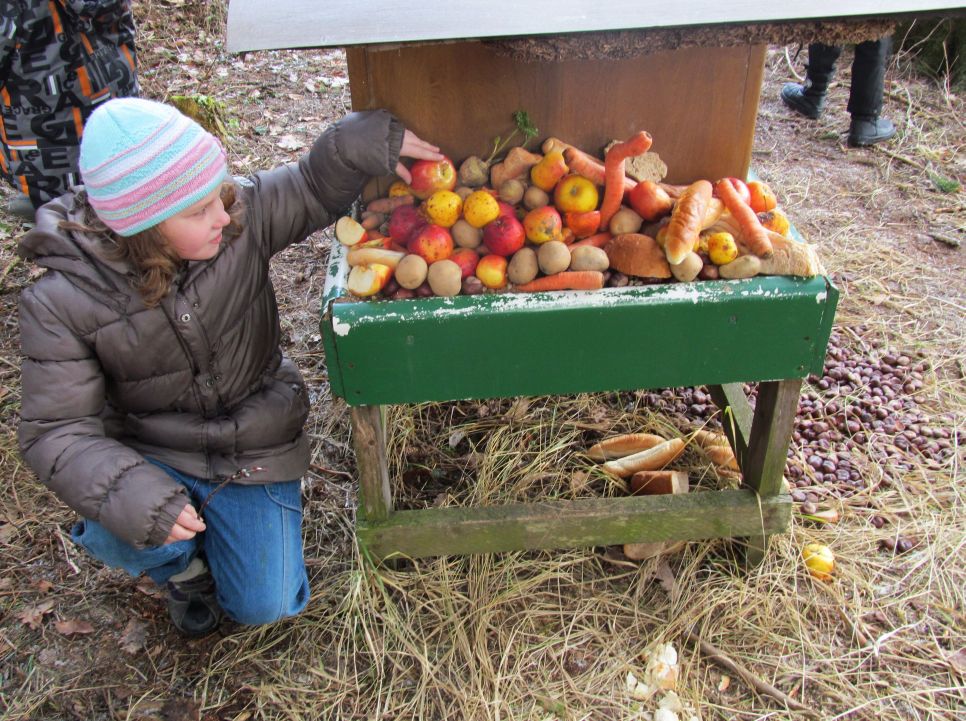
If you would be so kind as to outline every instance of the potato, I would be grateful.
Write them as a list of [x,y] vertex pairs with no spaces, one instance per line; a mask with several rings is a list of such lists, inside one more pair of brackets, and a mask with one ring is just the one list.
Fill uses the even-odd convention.
[[760,259],[753,255],[743,255],[728,263],[718,267],[720,277],[726,279],[741,279],[750,278],[757,275],[760,271],[761,265]]
[[523,203],[527,209],[534,209],[546,206],[550,201],[548,193],[537,186],[531,185],[525,192],[523,198]]
[[579,246],[571,250],[571,262],[569,268],[575,271],[587,270],[606,271],[609,266],[609,259],[606,253],[603,249],[592,246]]
[[694,280],[701,271],[704,265],[702,259],[697,253],[691,252],[686,255],[682,262],[677,265],[670,265],[672,275],[679,281],[684,282],[690,282]]
[[435,296],[450,297],[459,294],[462,286],[462,271],[459,265],[452,260],[444,259],[433,263],[428,267],[427,280]]
[[416,289],[426,280],[428,269],[427,263],[421,256],[413,254],[408,254],[401,259],[396,267],[394,276],[396,281],[402,288],[411,289]]
[[482,243],[482,229],[474,227],[464,219],[460,218],[451,228],[451,234],[454,241],[457,246],[467,248],[476,248]]
[[632,209],[626,207],[622,207],[612,216],[607,229],[615,236],[628,233],[637,233],[641,228],[643,224],[643,218]]
[[516,205],[520,203],[524,195],[527,186],[520,180],[516,179],[511,179],[503,182],[498,189],[499,199],[511,205]]
[[507,277],[511,284],[518,285],[530,282],[536,277],[538,270],[537,254],[531,247],[524,247],[515,253],[512,257],[507,268]]
[[567,270],[571,262],[571,256],[570,249],[563,242],[554,240],[541,244],[537,252],[537,257],[539,268],[544,274],[548,275]]
[[461,200],[465,200],[468,196],[474,192],[474,188],[462,185],[455,188],[453,192],[455,192],[459,196]]

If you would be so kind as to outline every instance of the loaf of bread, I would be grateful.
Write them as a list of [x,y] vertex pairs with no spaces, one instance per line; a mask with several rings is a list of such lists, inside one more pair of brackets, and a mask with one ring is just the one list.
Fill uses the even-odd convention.
[[664,253],[652,237],[641,234],[622,234],[610,239],[604,249],[609,259],[611,268],[625,274],[639,277],[656,278],[662,279],[671,277],[670,267]]
[[684,441],[678,438],[668,440],[647,450],[605,463],[602,467],[606,472],[620,478],[628,478],[638,471],[653,470],[659,470],[678,457],[685,447]]
[[624,457],[655,447],[666,440],[660,436],[647,433],[624,434],[605,439],[591,446],[587,451],[587,456],[596,461],[605,461]]
[[698,180],[691,184],[675,202],[667,228],[665,242],[666,259],[672,265],[678,265],[696,247],[712,197],[713,187],[708,180]]
[[[811,277],[825,274],[825,270],[814,248],[811,244],[793,239],[770,230],[766,230],[773,249],[772,257],[760,259],[760,274],[769,275],[782,275],[802,277]],[[709,229],[713,231],[727,231],[733,235],[742,254],[750,254],[749,250],[743,242],[739,225],[729,212],[724,212]]]

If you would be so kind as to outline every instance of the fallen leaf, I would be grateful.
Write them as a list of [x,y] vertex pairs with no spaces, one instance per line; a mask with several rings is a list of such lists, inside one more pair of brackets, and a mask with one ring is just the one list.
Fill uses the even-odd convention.
[[50,599],[33,606],[28,607],[15,616],[24,624],[33,629],[39,628],[44,616],[52,612],[55,601]]
[[137,590],[143,594],[152,598],[159,599],[164,598],[165,594],[162,588],[145,576],[136,585]]
[[165,721],[200,721],[200,705],[189,699],[183,698],[181,699],[171,699],[164,704],[161,710],[162,719]]
[[64,635],[83,634],[89,634],[94,632],[94,628],[89,622],[73,620],[65,620],[63,621],[56,621],[54,625],[57,631]]
[[675,596],[677,592],[676,580],[670,567],[665,560],[661,560],[655,570],[655,574],[662,586],[669,596]]
[[288,134],[281,137],[277,142],[277,146],[286,150],[296,150],[305,147],[305,143],[294,136],[290,134]]
[[122,650],[132,655],[143,649],[146,641],[146,633],[147,629],[146,624],[136,618],[132,618],[127,624],[118,643]]
[[949,655],[946,659],[953,670],[961,676],[966,676],[966,648],[961,648],[956,652]]
[[53,584],[49,581],[45,580],[38,580],[34,585],[37,591],[41,593],[47,593],[53,588]]

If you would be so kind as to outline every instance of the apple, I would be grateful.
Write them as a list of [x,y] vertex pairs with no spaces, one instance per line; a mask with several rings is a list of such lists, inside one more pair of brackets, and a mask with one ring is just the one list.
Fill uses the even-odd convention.
[[425,200],[436,191],[441,190],[451,191],[456,187],[457,177],[457,172],[450,158],[445,157],[440,161],[417,160],[410,169],[412,179],[409,186],[413,194],[421,200]]
[[386,286],[393,274],[393,269],[387,265],[379,263],[357,265],[352,267],[347,277],[346,286],[350,293],[358,297],[369,297],[378,293]]
[[449,258],[453,251],[454,245],[452,237],[448,230],[435,224],[427,224],[410,238],[407,247],[409,252],[420,256],[430,265],[438,260]]
[[427,225],[427,221],[415,206],[409,205],[402,205],[393,210],[390,216],[388,224],[389,235],[394,243],[405,246],[416,231]]
[[460,217],[463,207],[463,200],[455,192],[447,190],[436,190],[423,202],[423,211],[432,223],[448,228],[452,227]]
[[673,201],[667,192],[661,187],[652,181],[645,180],[638,183],[627,194],[628,203],[645,221],[652,222],[671,212]]
[[464,279],[474,274],[480,258],[479,254],[474,249],[462,247],[455,250],[451,255],[449,259],[461,267],[461,277]]
[[367,236],[367,230],[360,223],[350,216],[342,216],[337,221],[335,225],[335,236],[340,243],[345,246],[353,246],[364,240]]
[[526,238],[526,232],[523,225],[516,217],[511,206],[506,206],[511,209],[510,213],[503,212],[497,218],[483,227],[483,242],[492,254],[506,257],[511,255],[524,246]]
[[743,202],[750,205],[751,201],[751,194],[748,185],[742,180],[736,177],[727,177],[723,179],[732,185]]
[[482,282],[485,287],[492,289],[499,289],[505,287],[507,283],[507,270],[508,262],[505,257],[498,255],[491,254],[485,256],[480,259],[476,267],[475,276]]
[[756,213],[774,210],[777,206],[777,199],[774,193],[767,184],[760,181],[750,181],[747,185],[750,195],[750,206]]
[[523,220],[523,224],[527,239],[536,244],[541,244],[553,240],[560,240],[563,229],[563,221],[557,209],[552,206],[548,205],[529,211]]
[[600,225],[600,213],[597,209],[587,212],[568,212],[564,214],[564,225],[578,238],[584,238],[597,233]]
[[578,174],[569,174],[560,180],[554,188],[554,204],[561,213],[572,212],[589,212],[596,209],[599,199],[599,192],[597,186],[590,180]]
[[545,154],[540,161],[531,167],[530,174],[532,183],[546,192],[550,193],[558,182],[568,173],[569,169],[563,155],[560,151],[552,151]]

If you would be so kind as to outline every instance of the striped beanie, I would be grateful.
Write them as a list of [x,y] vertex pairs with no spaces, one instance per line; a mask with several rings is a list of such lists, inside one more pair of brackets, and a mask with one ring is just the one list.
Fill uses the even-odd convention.
[[168,105],[139,98],[117,98],[100,105],[88,118],[81,141],[79,167],[90,204],[103,222],[121,236],[127,237],[152,227],[173,216],[212,193],[227,177],[226,155],[219,141],[195,122]]

